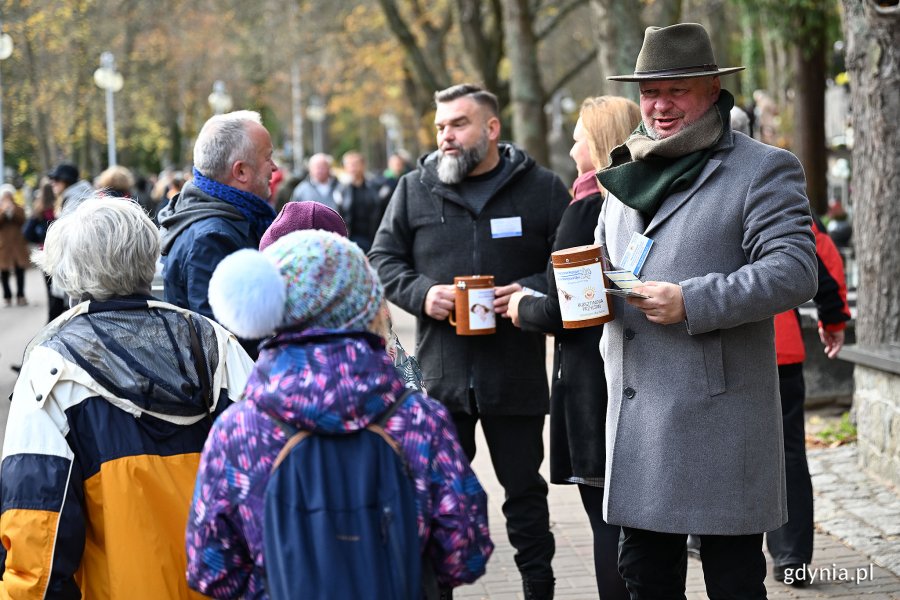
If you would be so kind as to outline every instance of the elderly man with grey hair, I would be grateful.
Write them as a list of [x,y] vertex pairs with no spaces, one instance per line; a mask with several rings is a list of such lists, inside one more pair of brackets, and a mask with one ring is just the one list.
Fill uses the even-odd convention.
[[[242,110],[212,117],[203,126],[195,143],[193,178],[159,213],[162,236],[163,275],[166,301],[213,318],[207,295],[209,280],[218,263],[227,255],[244,248],[257,248],[262,235],[276,216],[268,202],[270,178],[277,167],[272,160],[273,148],[271,139],[257,112]],[[244,346],[255,355],[255,344],[248,342]]]
[[333,159],[330,155],[322,153],[315,153],[309,160],[309,176],[299,183],[292,193],[291,200],[296,202],[309,201],[319,202],[335,210],[339,209],[334,198],[334,192],[338,185],[338,181],[332,174]]
[[0,518],[0,597],[69,597],[191,598],[184,575],[187,563],[184,536],[201,451],[213,421],[243,389],[253,364],[232,334],[204,316],[153,299],[149,293],[159,248],[159,232],[140,207],[133,202],[94,196],[50,225],[43,250],[35,254],[35,261],[76,304],[38,334],[29,346],[14,391],[3,445]]

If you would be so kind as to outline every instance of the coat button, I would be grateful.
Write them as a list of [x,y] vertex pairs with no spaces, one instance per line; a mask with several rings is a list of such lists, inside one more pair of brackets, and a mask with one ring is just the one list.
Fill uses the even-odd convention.
[[58,369],[56,368],[52,368],[50,372],[51,375],[55,375],[58,373]]
[[42,394],[37,394],[35,400],[38,402],[40,402],[43,398]]
[[625,328],[624,335],[627,340],[632,340],[635,336],[635,331],[629,328]]
[[636,393],[636,392],[633,388],[629,387],[628,387],[624,389],[624,394],[626,398],[630,399],[634,397]]

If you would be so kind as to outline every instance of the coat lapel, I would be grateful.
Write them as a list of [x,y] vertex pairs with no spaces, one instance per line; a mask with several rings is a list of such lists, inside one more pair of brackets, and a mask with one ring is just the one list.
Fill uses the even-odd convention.
[[662,204],[649,224],[643,234],[649,237],[649,234],[685,204],[704,183],[708,178],[720,165],[722,161],[715,159],[710,159],[704,167],[700,174],[688,189],[674,194],[667,198]]

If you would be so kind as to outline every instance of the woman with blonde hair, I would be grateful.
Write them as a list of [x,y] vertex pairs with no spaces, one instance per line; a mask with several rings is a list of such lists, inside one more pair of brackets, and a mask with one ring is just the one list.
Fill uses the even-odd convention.
[[[555,335],[555,345],[550,416],[550,479],[555,484],[577,484],[593,530],[595,567],[599,596],[605,600],[627,599],[628,593],[618,571],[617,562],[620,527],[607,524],[603,519],[603,494],[605,459],[605,419],[607,404],[607,391],[602,359],[598,350],[603,326],[579,329],[563,329],[558,294],[552,266],[548,264],[548,296],[539,296],[517,291],[510,300],[508,313],[516,325],[527,331],[539,331]],[[598,96],[584,100],[573,134],[574,143],[569,154],[576,163],[578,177],[573,185],[573,200],[563,215],[555,239],[553,251],[594,243],[594,232],[606,193],[600,186],[594,173],[607,165],[610,151],[625,141],[641,119],[639,107],[629,99],[612,96]]]

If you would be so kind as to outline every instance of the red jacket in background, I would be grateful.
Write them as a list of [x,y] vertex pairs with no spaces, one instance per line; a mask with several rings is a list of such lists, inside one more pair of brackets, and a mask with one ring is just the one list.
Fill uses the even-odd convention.
[[[847,321],[851,318],[847,298],[847,291],[842,259],[837,248],[818,219],[814,215],[812,227],[815,235],[818,266],[818,290],[813,299],[818,313],[819,325],[827,331],[833,332],[845,329]],[[805,348],[803,342],[798,308],[775,315],[775,337],[777,361],[778,366],[801,363],[805,361]]]

